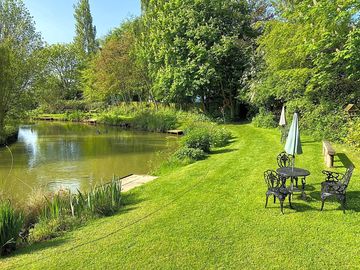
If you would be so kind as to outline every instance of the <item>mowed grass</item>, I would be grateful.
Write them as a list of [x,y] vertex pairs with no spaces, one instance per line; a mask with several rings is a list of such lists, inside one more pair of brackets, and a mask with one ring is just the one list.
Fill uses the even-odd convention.
[[[282,268],[305,269],[356,269],[360,267],[360,170],[356,170],[351,180],[348,192],[348,209],[345,215],[340,209],[340,204],[334,200],[326,203],[324,212],[320,212],[320,183],[324,180],[321,172],[324,168],[321,142],[316,142],[308,137],[302,137],[304,154],[297,158],[296,166],[306,168],[312,172],[307,181],[307,201],[301,200],[299,196],[295,196],[293,202],[294,210],[290,209],[286,201],[285,216],[280,213],[279,204],[269,203],[268,209],[264,208],[266,187],[263,178],[263,172],[267,169],[276,167],[276,156],[283,148],[279,142],[279,131],[259,129],[247,124],[229,126],[235,137],[234,142],[226,148],[216,150],[208,159],[165,173],[158,179],[126,194],[127,206],[116,216],[93,221],[87,225],[60,238],[21,249],[11,257],[2,259],[0,269],[278,269]],[[336,146],[341,158],[336,158],[336,170],[342,172],[349,158],[360,169],[359,153],[349,152],[341,146]]]

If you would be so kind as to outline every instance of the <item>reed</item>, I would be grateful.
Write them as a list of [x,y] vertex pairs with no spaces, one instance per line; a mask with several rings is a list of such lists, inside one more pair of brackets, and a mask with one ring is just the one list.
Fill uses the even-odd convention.
[[1,255],[7,254],[14,250],[16,246],[17,240],[18,240],[20,231],[23,225],[23,218],[22,214],[15,210],[11,205],[10,201],[1,201],[0,204],[0,245]]

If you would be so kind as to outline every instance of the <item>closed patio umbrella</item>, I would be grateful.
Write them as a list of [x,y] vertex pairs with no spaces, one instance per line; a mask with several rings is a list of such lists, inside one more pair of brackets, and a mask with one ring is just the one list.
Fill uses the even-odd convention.
[[[298,114],[294,112],[294,114],[291,126],[288,135],[285,146],[285,151],[289,154],[293,156],[294,159],[296,155],[301,154],[303,153],[301,144],[299,126],[298,118]],[[293,165],[294,167],[294,163],[293,161]]]
[[279,126],[283,126],[283,127],[287,125],[286,117],[285,112],[285,106],[283,106],[282,109],[281,115],[280,117]]
[[286,139],[287,135],[287,128],[286,126],[287,124],[285,110],[285,106],[282,107],[282,108],[279,124],[281,132],[281,143],[284,143]]

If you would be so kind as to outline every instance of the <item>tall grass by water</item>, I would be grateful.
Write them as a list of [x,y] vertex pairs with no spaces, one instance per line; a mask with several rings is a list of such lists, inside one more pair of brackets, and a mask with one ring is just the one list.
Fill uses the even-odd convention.
[[10,253],[11,251],[15,249],[16,243],[19,237],[20,231],[23,225],[23,218],[22,214],[15,210],[11,205],[10,201],[1,201],[0,204],[0,250],[2,255]]

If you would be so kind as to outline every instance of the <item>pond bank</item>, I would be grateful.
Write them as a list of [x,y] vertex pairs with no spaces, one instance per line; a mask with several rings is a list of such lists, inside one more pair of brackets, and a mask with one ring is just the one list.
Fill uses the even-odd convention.
[[8,145],[15,143],[17,141],[18,137],[19,130],[17,128],[17,130],[5,135],[5,138],[0,138],[0,148],[5,146]]
[[[140,269],[170,269],[185,268],[194,269],[211,268],[240,269],[244,268],[267,269],[270,261],[274,264],[295,268],[336,268],[340,265],[344,265],[348,268],[357,268],[360,262],[359,257],[360,248],[358,234],[358,225],[360,221],[359,188],[359,172],[355,171],[349,186],[348,209],[344,216],[337,201],[327,203],[326,211],[320,212],[321,202],[319,198],[320,183],[323,177],[321,172],[324,166],[320,143],[304,135],[304,154],[298,157],[298,166],[308,169],[311,173],[307,182],[308,201],[304,201],[294,195],[294,210],[285,203],[285,215],[280,214],[278,202],[264,209],[266,185],[263,181],[263,171],[276,167],[276,155],[282,151],[278,131],[255,128],[251,125],[229,125],[236,140],[226,148],[216,149],[209,158],[190,165],[165,171],[157,180],[128,192],[128,202],[119,214],[108,218],[96,220],[79,229],[54,240],[21,249],[12,257],[3,259],[0,265],[3,269],[26,269],[30,264],[33,269],[49,268],[54,269],[77,269],[89,267],[101,268],[105,265],[109,268],[117,268],[121,262],[121,268]],[[359,168],[360,160],[355,153],[336,148],[339,153],[345,153]],[[343,164],[336,158],[336,171],[344,172]],[[323,228],[333,228],[336,223],[336,230],[326,230],[326,237],[333,241],[324,241]],[[332,256],[318,256],[319,249],[329,251]],[[348,255],[344,257],[339,247],[347,249]],[[283,260],[290,254],[298,254],[290,260]],[[277,252],[273,252],[273,243],[277,243]],[[282,229],[273,230],[280,224]]]

